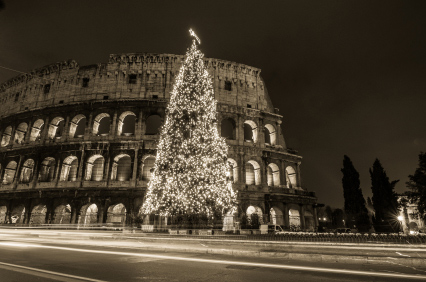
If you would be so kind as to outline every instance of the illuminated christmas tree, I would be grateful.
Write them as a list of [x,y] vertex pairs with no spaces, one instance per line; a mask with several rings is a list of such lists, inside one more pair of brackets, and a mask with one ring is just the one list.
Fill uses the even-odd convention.
[[228,147],[224,138],[219,135],[217,127],[217,102],[214,98],[214,92],[211,78],[204,64],[203,54],[198,48],[200,40],[191,29],[191,34],[194,38],[191,46],[188,50],[175,82],[166,111],[165,121],[161,129],[160,138],[157,149],[157,154],[151,179],[149,183],[146,197],[142,209],[142,214],[157,214],[163,216],[167,216],[183,214],[204,214],[211,218],[215,213],[223,214],[233,209],[236,205],[236,195],[228,178],[229,165],[227,161]]

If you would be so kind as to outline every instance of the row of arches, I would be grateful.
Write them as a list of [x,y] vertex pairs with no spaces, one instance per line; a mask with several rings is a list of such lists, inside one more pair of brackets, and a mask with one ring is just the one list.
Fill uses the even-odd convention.
[[[12,140],[13,131],[12,126],[6,127],[3,132],[0,144],[1,148],[10,145],[12,141],[18,144],[22,144],[25,140],[26,135],[29,134],[28,140],[32,142],[40,140],[45,126],[45,122],[42,118],[35,121],[30,129],[28,123],[22,122],[16,127],[13,138]],[[135,135],[136,114],[130,111],[125,111],[118,117],[116,135],[118,136],[130,136]],[[91,130],[91,134],[95,136],[106,136],[110,134],[111,128],[111,116],[107,113],[99,113],[93,120]],[[86,130],[87,122],[86,116],[78,113],[69,123],[68,138],[80,138],[84,136]],[[65,125],[65,119],[59,116],[52,119],[47,128],[47,138],[51,140],[64,136],[66,126]],[[161,117],[155,114],[148,117],[145,123],[146,124],[145,135],[153,135],[158,134],[161,123]]]
[[[246,120],[243,125],[244,139],[245,143],[246,142],[258,143],[258,129],[257,125],[254,121],[250,120]],[[236,124],[234,119],[230,118],[226,118],[221,121],[221,136],[226,138],[230,140],[237,140],[236,133]],[[264,137],[264,143],[268,145],[277,145],[277,135],[275,127],[271,124],[266,124],[263,129]]]
[[[70,120],[67,130],[64,118],[60,116],[53,118],[48,125],[47,131],[47,138],[50,140],[62,138],[67,133],[69,138],[80,138],[84,136],[87,124],[87,119],[85,115],[79,114]],[[28,140],[32,142],[40,140],[45,126],[45,121],[42,119],[37,119],[30,128],[27,122],[21,122],[16,128],[14,132],[12,126],[6,127],[3,132],[0,144],[1,148],[10,145],[12,140],[18,144],[22,144],[25,140],[26,135],[29,134]],[[135,135],[136,115],[133,111],[126,111],[118,116],[116,133],[117,136],[131,136]],[[110,135],[112,119],[109,113],[99,113],[93,120],[91,130],[91,134],[95,136],[106,136]],[[221,121],[221,136],[231,140],[236,140],[236,124],[233,118],[226,118]],[[244,141],[254,143],[258,143],[258,129],[256,123],[251,120],[244,121]],[[160,116],[155,114],[148,117],[145,123],[146,124],[145,135],[153,135],[158,134],[162,122]],[[268,145],[277,145],[277,135],[275,126],[271,124],[266,124],[263,129],[264,133],[264,143]]]
[[[38,182],[48,182],[55,181],[58,177],[60,181],[77,181],[78,177],[79,161],[76,156],[67,156],[62,162],[62,168],[56,173],[57,161],[52,157],[47,157],[41,162],[37,177]],[[132,167],[133,165],[131,157],[127,154],[119,154],[113,159],[110,176],[110,180],[121,181],[128,181],[131,179],[133,170]],[[91,181],[100,181],[104,180],[104,168],[105,160],[102,155],[96,154],[87,159],[86,168],[84,176],[84,180]],[[19,183],[29,183],[34,180],[35,162],[33,159],[26,159],[23,163],[19,176]],[[142,180],[149,181],[151,177],[151,173],[155,162],[155,157],[151,155],[145,155],[142,160],[143,164],[142,171]],[[4,169],[3,184],[10,184],[14,181],[18,168],[17,161],[10,161]]]
[[[245,184],[250,185],[261,185],[261,171],[259,163],[253,160],[249,160],[245,165]],[[273,187],[277,187],[281,185],[280,168],[274,163],[269,163],[267,167],[266,171],[267,185]],[[297,187],[297,180],[296,173],[295,169],[291,166],[287,166],[285,170],[286,182],[287,187],[292,188]],[[238,167],[237,162],[233,159],[229,157],[228,161],[230,168],[229,175],[234,183],[238,182]]]
[[[283,226],[287,225],[285,221],[289,222],[287,227],[290,227],[298,229],[302,228],[309,231],[313,231],[315,227],[315,221],[313,213],[310,211],[304,211],[302,215],[298,208],[293,207],[289,207],[287,215],[279,208],[274,206],[269,209],[269,223]],[[261,208],[257,206],[251,206],[247,207],[246,214],[249,219],[252,214],[257,214],[261,224],[266,223],[265,217]],[[305,224],[302,227],[302,221]]]
[[[72,155],[65,158],[62,162],[61,168],[58,172],[56,171],[57,161],[52,157],[46,157],[40,164],[37,177],[38,182],[51,182],[59,178],[59,181],[77,181],[78,177],[79,161],[77,157]],[[133,163],[131,157],[127,154],[120,154],[114,157],[111,168],[110,180],[119,181],[130,181],[133,171]],[[101,181],[105,179],[105,159],[101,154],[96,154],[91,156],[87,159],[84,180],[89,181]],[[261,185],[261,171],[259,163],[253,160],[249,160],[245,165],[245,184],[250,185]],[[19,183],[29,183],[34,180],[35,162],[32,158],[24,160],[19,176]],[[268,186],[277,187],[281,185],[280,169],[274,162],[267,165],[266,176]],[[151,174],[155,161],[155,157],[151,155],[147,155],[142,158],[142,180],[149,181],[151,178]],[[3,184],[10,184],[14,181],[18,168],[17,161],[10,161],[4,169]],[[233,183],[239,183],[239,171],[237,162],[234,159],[228,158],[229,168],[228,176]],[[291,166],[287,166],[285,170],[286,184],[288,188],[292,188],[297,187],[297,179],[295,169]]]
[[[29,220],[25,218],[26,212],[24,205],[19,205],[13,208],[10,213],[10,221],[7,217],[7,206],[0,206],[0,224],[8,223],[19,224],[29,223],[30,225],[53,224],[73,224],[72,219],[72,209],[70,204],[62,204],[56,207],[51,218],[47,215],[47,205],[40,204],[32,208],[31,212],[29,216]],[[77,219],[77,223],[82,226],[99,223],[99,217],[98,206],[92,202],[82,206],[79,212],[79,216]],[[106,223],[124,225],[126,221],[126,215],[127,211],[125,206],[121,203],[108,206]]]

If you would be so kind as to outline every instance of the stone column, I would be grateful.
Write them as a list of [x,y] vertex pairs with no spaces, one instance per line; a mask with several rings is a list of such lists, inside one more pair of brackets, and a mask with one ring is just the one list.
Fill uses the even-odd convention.
[[289,211],[288,204],[285,203],[283,204],[284,206],[283,216],[285,227],[288,228],[290,227],[289,216]]
[[21,170],[22,170],[21,165],[23,157],[21,154],[19,157],[19,159],[15,173],[15,176],[13,182],[13,189],[16,189],[19,181],[18,180]]
[[114,139],[116,135],[117,127],[117,111],[114,111],[112,122],[110,126],[110,131],[109,138]]
[[78,172],[77,175],[77,179],[80,179],[81,183],[84,179],[84,175],[83,171],[84,165],[84,156],[85,154],[84,145],[82,145],[81,152],[81,156],[79,162]]
[[46,140],[48,140],[48,134],[50,125],[49,122],[49,117],[47,117],[44,124],[43,131],[41,134],[40,142],[42,143]]
[[300,166],[301,163],[299,161],[297,164],[297,187],[302,187],[301,177]]
[[68,139],[69,137],[69,130],[70,126],[68,125],[70,125],[69,116],[67,115],[64,122],[65,122],[62,134],[61,139],[60,139],[62,142]]
[[29,120],[28,126],[27,133],[26,131],[25,137],[23,141],[24,143],[28,143],[29,141],[29,139],[31,135],[32,126],[32,122],[30,121]]
[[136,182],[137,177],[138,165],[138,153],[139,149],[137,147],[134,152],[135,156],[134,155],[133,166],[132,176],[131,180]]
[[300,218],[301,226],[301,230],[305,230],[306,227],[305,222],[305,216],[304,218],[305,212],[305,208],[303,204],[300,204]]
[[90,139],[91,134],[92,136],[93,128],[93,114],[91,111],[87,120],[86,118],[86,126],[83,139],[86,140]]

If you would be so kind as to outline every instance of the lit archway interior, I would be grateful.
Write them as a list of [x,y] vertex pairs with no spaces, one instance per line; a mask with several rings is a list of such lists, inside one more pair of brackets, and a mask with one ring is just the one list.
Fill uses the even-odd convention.
[[117,135],[119,136],[123,135],[127,136],[131,136],[135,134],[135,125],[136,117],[135,113],[134,113],[130,111],[127,111],[122,113],[119,117],[117,127]]
[[279,168],[276,164],[272,163],[270,163],[267,168],[267,178],[268,186],[272,186],[277,187],[280,185],[280,175]]
[[114,161],[112,167],[111,176],[111,180],[125,181],[129,181],[131,177],[132,171],[132,165],[130,156],[126,154],[120,154],[114,158]]

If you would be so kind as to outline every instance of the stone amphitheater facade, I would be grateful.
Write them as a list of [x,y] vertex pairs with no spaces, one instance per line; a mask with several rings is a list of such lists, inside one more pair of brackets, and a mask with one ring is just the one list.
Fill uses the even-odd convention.
[[[75,60],[52,64],[13,78],[0,85],[0,171],[1,175],[0,194],[0,224],[27,224],[132,225],[143,202],[155,156],[156,142],[159,138],[158,129],[164,117],[167,102],[182,61],[184,57],[180,55],[143,53],[139,54],[111,54],[108,63],[80,67]],[[304,189],[301,184],[300,170],[301,158],[296,152],[287,148],[281,130],[282,117],[272,104],[259,69],[245,65],[223,60],[206,58],[205,62],[212,77],[218,106],[218,128],[229,144],[230,175],[238,194],[239,206],[238,215],[258,213],[263,221],[287,226],[294,225],[306,230],[314,230],[317,225],[315,194]],[[228,215],[225,225],[233,224]]]

